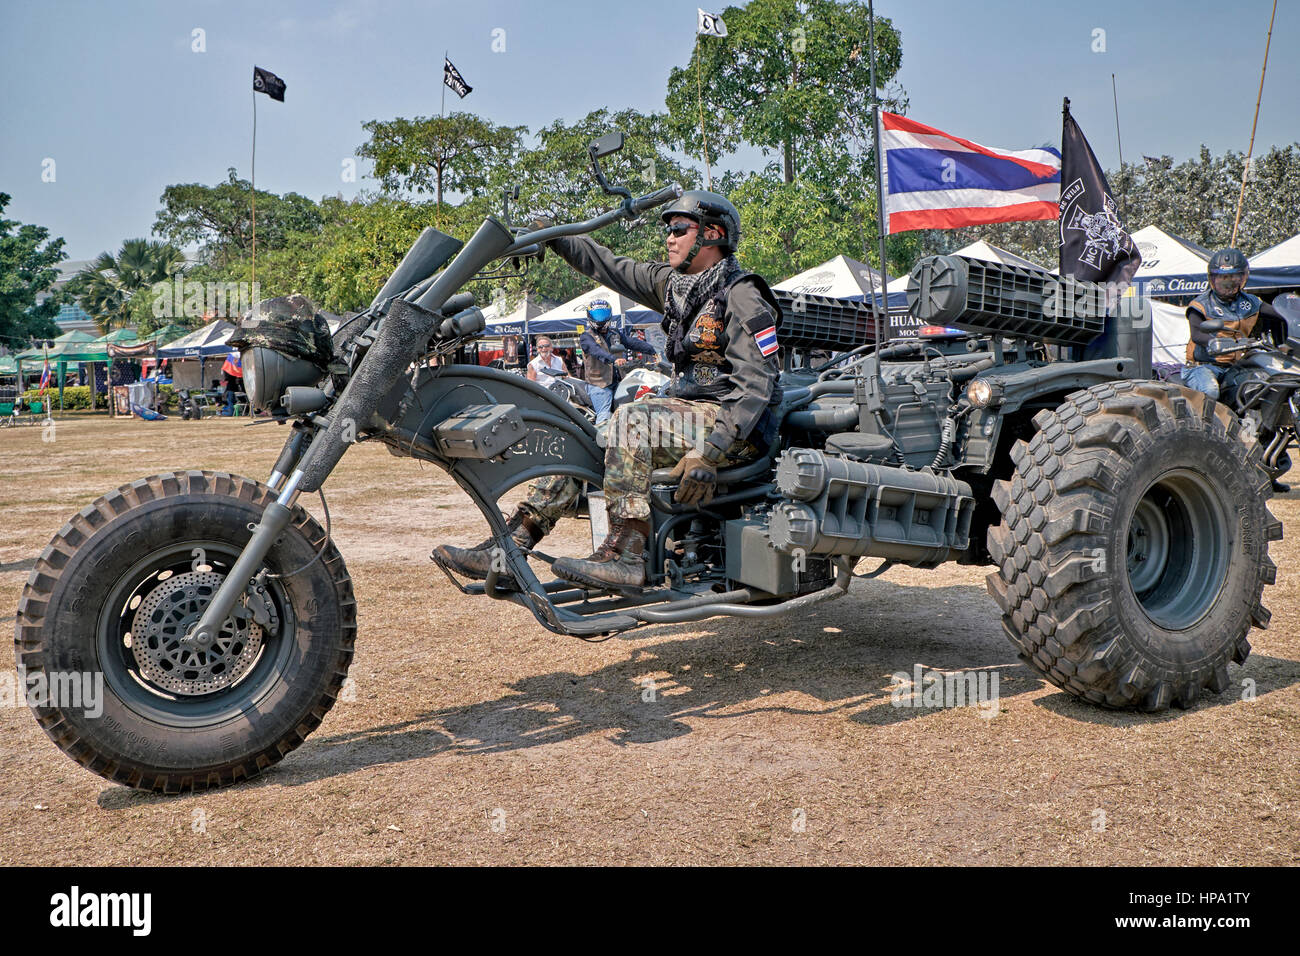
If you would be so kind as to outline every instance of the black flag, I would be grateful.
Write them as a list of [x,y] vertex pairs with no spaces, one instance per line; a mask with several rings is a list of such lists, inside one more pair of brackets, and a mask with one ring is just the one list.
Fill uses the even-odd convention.
[[253,87],[255,91],[265,93],[274,100],[284,102],[286,85],[284,81],[273,73],[255,66],[254,70]]
[[461,74],[446,56],[444,62],[444,83],[462,99],[471,92],[473,88],[467,84]]
[[1102,171],[1086,139],[1069,111],[1069,100],[1065,99],[1063,114],[1062,159],[1059,231],[1060,274],[1086,281],[1111,283],[1126,288],[1141,262],[1141,256],[1119,218],[1116,204]]

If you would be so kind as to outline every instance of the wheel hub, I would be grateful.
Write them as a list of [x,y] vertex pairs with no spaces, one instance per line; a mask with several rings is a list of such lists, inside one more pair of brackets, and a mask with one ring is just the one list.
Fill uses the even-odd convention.
[[161,582],[143,598],[132,623],[131,648],[143,677],[165,690],[183,696],[209,694],[229,687],[246,674],[256,660],[264,639],[264,629],[249,618],[228,617],[217,635],[204,641],[186,640],[224,579],[225,575],[210,571],[193,571],[172,576]]
[[1174,469],[1154,481],[1141,496],[1128,523],[1126,571],[1130,588],[1143,611],[1155,624],[1168,630],[1186,630],[1201,620],[1218,598],[1226,579],[1230,538],[1228,522],[1213,490],[1201,476],[1189,469]]

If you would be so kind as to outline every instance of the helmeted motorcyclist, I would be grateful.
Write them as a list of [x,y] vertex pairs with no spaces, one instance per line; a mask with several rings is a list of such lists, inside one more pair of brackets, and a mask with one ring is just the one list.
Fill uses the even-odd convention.
[[612,307],[605,298],[594,298],[585,306],[589,324],[578,341],[583,353],[583,374],[589,398],[596,413],[596,424],[600,425],[610,417],[616,379],[616,367],[626,365],[626,356],[616,356],[612,350],[613,339],[617,339],[624,349],[646,354],[655,355],[654,347],[630,334],[625,327],[612,328]]
[[[769,409],[780,400],[776,360],[779,307],[764,279],[739,267],[734,255],[740,239],[740,213],[723,195],[692,189],[662,210],[668,262],[645,264],[615,254],[587,237],[554,239],[552,246],[574,268],[616,291],[665,315],[666,357],[674,365],[674,376],[664,395],[649,396],[619,408],[608,423],[604,486],[611,531],[599,548],[586,559],[559,558],[552,567],[556,575],[589,587],[635,587],[644,584],[644,546],[650,530],[649,478],[653,469],[672,466],[680,481],[675,497],[682,504],[705,504],[713,497],[719,466],[751,459],[775,441],[775,417]],[[532,547],[562,513],[570,513],[577,500],[575,481],[556,477],[536,484],[508,524],[519,546]],[[440,546],[434,552],[448,565],[476,577],[485,576],[494,542],[490,539],[472,550]]]
[[[1257,325],[1279,345],[1286,341],[1286,322],[1272,306],[1244,290],[1249,274],[1249,264],[1243,253],[1234,248],[1223,248],[1212,254],[1207,265],[1208,289],[1189,304],[1186,311],[1190,332],[1186,353],[1187,364],[1181,375],[1183,385],[1201,392],[1217,401],[1220,394],[1220,381],[1239,356],[1231,353],[1214,358],[1208,351],[1210,341],[1217,338],[1235,341],[1251,337]],[[1223,329],[1217,332],[1203,330],[1201,323],[1210,319],[1222,321]],[[1275,492],[1287,492],[1290,487],[1274,479],[1273,486]]]

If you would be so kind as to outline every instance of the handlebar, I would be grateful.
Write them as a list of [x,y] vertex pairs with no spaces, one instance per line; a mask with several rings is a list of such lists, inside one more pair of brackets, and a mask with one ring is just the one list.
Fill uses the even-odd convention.
[[631,211],[637,216],[648,210],[680,197],[683,192],[682,186],[676,182],[655,192],[631,201],[630,203]]
[[511,246],[502,254],[502,258],[522,254],[531,247],[543,244],[554,239],[590,233],[622,219],[636,219],[644,212],[679,197],[684,190],[680,184],[675,183],[637,199],[626,199],[617,207],[583,222],[551,226],[540,230],[519,235]]
[[1274,348],[1271,343],[1256,339],[1230,340],[1222,338],[1211,339],[1207,347],[1209,354],[1216,356],[1256,350],[1268,350]]

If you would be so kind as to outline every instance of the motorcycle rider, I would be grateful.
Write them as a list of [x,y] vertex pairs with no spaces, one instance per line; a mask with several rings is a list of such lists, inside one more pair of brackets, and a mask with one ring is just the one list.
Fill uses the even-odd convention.
[[[1223,248],[1212,254],[1207,265],[1208,289],[1189,304],[1186,312],[1190,333],[1186,351],[1187,364],[1181,375],[1182,382],[1186,387],[1202,392],[1217,401],[1220,395],[1220,382],[1239,356],[1234,353],[1213,358],[1207,349],[1210,341],[1217,338],[1233,341],[1251,337],[1257,325],[1279,346],[1286,341],[1286,322],[1272,306],[1244,290],[1249,273],[1248,261],[1242,252],[1234,248]],[[1222,321],[1224,328],[1217,333],[1203,330],[1201,323],[1210,319]],[[1272,484],[1274,492],[1285,493],[1290,487],[1273,478]]]
[[591,403],[596,413],[596,424],[600,425],[610,418],[616,376],[615,368],[628,364],[626,357],[613,355],[611,338],[617,338],[625,350],[655,355],[654,349],[642,340],[638,339],[623,328],[611,329],[612,310],[609,302],[603,298],[594,298],[587,305],[588,326],[578,342],[584,354],[583,373]]
[[[586,559],[559,558],[552,567],[557,576],[596,587],[634,587],[644,584],[644,546],[650,530],[650,471],[671,465],[680,481],[674,500],[684,504],[707,504],[712,498],[720,466],[750,459],[765,450],[776,437],[776,419],[769,409],[779,401],[776,328],[781,311],[764,279],[741,269],[734,256],[740,240],[740,214],[724,196],[692,189],[662,210],[668,262],[645,264],[615,254],[587,237],[556,239],[551,245],[573,268],[661,314],[674,376],[665,396],[649,396],[618,408],[608,425],[604,484],[610,527],[606,540]],[[538,481],[507,523],[515,542],[524,550],[535,546],[560,517],[576,508],[579,491],[575,480],[556,476]],[[441,545],[434,551],[446,564],[471,576],[484,577],[492,561],[493,538],[470,550]]]

